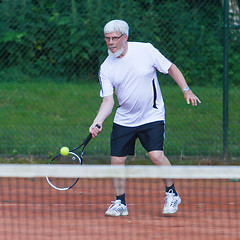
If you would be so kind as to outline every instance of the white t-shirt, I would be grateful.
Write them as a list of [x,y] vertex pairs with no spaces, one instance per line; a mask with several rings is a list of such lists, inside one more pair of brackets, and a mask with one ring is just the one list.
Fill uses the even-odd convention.
[[128,49],[125,56],[121,58],[117,58],[109,55],[101,65],[99,73],[99,79],[101,86],[100,97],[111,96],[114,92],[117,97],[119,105],[114,118],[114,123],[124,126],[134,127],[135,126],[139,126],[144,124],[161,120],[165,120],[165,111],[164,104],[156,72],[156,68],[160,73],[168,74],[168,70],[172,63],[166,58],[150,43],[128,42]]

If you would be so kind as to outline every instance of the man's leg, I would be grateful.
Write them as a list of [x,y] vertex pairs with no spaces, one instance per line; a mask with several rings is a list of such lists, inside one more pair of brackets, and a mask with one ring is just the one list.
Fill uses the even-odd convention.
[[[148,153],[151,160],[155,165],[167,166],[171,166],[171,163],[170,162],[165,155],[164,152],[159,150],[160,151],[152,151]],[[166,187],[169,187],[174,184],[174,183],[173,179],[163,179],[163,181]]]
[[[113,184],[115,191],[116,196],[116,200],[114,201],[112,201],[112,203],[108,209],[105,213],[106,216],[124,216],[128,215],[128,212],[127,207],[125,201],[125,193],[126,179],[124,178],[113,178]],[[125,165],[126,157],[118,157],[112,156],[111,159],[111,165]]]
[[[126,180],[125,178],[114,178],[113,181],[113,183],[115,191],[116,196],[119,196],[125,194],[125,190]],[[125,165],[126,157],[119,157],[111,156],[111,165]]]
[[[166,192],[165,203],[163,211],[164,214],[170,214],[174,213],[178,210],[178,206],[181,202],[181,200],[177,192],[176,192],[173,179],[163,179],[166,189]],[[149,156],[152,161],[155,165],[167,166],[171,166],[170,162],[169,161],[166,156],[165,156],[163,151],[151,151],[150,153],[149,151]]]

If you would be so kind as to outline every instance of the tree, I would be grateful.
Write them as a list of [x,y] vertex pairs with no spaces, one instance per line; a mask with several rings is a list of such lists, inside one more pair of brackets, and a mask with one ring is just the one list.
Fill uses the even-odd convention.
[[[231,27],[235,28],[239,28],[240,26],[240,16],[239,1],[237,0],[228,0],[229,6],[229,22],[231,26]],[[221,0],[222,6],[224,6],[224,0]]]

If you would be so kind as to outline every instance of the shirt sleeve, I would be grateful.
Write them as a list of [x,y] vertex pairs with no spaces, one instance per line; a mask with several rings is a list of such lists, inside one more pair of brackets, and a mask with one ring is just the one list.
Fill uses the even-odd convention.
[[113,86],[111,82],[108,77],[107,71],[105,70],[103,66],[101,66],[99,72],[99,81],[101,86],[100,95],[102,97],[109,96],[113,94],[114,90]]
[[151,44],[149,42],[151,55],[153,62],[154,67],[160,72],[164,74],[168,74],[168,71],[172,64],[172,62],[165,57],[162,53]]

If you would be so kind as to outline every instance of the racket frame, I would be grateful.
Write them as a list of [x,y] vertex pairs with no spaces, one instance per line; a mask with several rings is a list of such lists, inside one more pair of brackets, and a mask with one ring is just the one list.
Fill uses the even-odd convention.
[[[89,134],[86,139],[82,142],[82,144],[69,151],[68,155],[69,154],[71,154],[78,158],[80,164],[82,164],[83,156],[85,148],[92,138],[92,134]],[[50,181],[48,176],[46,176],[46,179],[50,186],[57,190],[63,191],[71,189],[78,181],[79,179],[78,177],[75,182],[70,186],[65,188],[61,188],[57,187],[53,184],[50,182],[52,181]],[[74,151],[78,150],[81,147],[83,147],[81,153],[81,155],[80,156],[75,153]],[[49,163],[50,164],[58,157],[62,154],[59,154],[57,155],[53,158],[51,160]],[[99,125],[95,125],[99,128],[101,127]]]
[[[46,176],[46,179],[50,186],[57,190],[62,191],[68,190],[70,189],[78,182],[79,178],[76,178],[75,182],[71,185],[69,187],[61,188],[54,185],[50,180],[48,176]],[[69,151],[69,155],[70,154],[74,156],[78,159],[80,164],[82,164],[82,158],[80,157],[75,153],[71,151]],[[57,158],[57,157],[61,155],[62,154],[59,154],[53,158],[50,162],[49,164],[51,164],[53,160]]]

